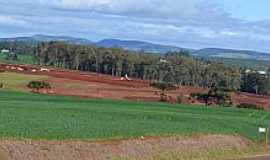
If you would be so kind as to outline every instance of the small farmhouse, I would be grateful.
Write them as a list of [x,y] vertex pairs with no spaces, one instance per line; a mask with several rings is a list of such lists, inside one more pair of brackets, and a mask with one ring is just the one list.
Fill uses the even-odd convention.
[[2,49],[1,52],[3,54],[9,54],[10,52],[10,50],[4,49]]

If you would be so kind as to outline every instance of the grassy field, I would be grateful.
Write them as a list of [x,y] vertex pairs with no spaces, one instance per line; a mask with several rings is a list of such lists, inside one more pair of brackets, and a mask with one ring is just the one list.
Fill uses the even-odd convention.
[[16,61],[10,60],[6,60],[6,55],[0,52],[0,62],[6,63],[17,64],[35,64],[32,56],[31,55],[27,55],[19,54],[18,56],[18,60]]
[[97,140],[98,139],[117,139],[144,136],[190,135],[199,134],[239,134],[254,140],[258,137],[257,130],[258,125],[270,125],[270,119],[269,113],[255,110],[250,110],[231,108],[208,108],[204,106],[173,105],[158,103],[144,103],[124,101],[100,100],[89,100],[71,97],[58,97],[25,93],[0,91],[0,137],[5,138],[20,138],[43,139],[55,140],[72,139]]
[[7,72],[2,72],[4,73],[0,73],[0,83],[4,83],[4,88],[0,90],[17,91],[26,91],[27,89],[26,85],[30,82],[30,81],[35,80],[46,78],[46,76],[42,76],[28,75],[15,73]]
[[228,66],[245,67],[251,69],[267,71],[270,67],[270,62],[268,61],[259,60],[243,59],[239,59],[223,58],[210,58],[210,60],[211,60],[223,63]]

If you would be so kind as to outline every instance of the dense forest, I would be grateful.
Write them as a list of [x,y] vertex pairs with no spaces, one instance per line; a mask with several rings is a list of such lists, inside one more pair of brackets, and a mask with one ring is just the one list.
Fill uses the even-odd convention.
[[240,73],[237,68],[229,67],[225,67],[223,64],[204,61],[190,57],[187,52],[173,52],[162,55],[147,53],[143,53],[128,51],[118,48],[105,48],[93,46],[84,46],[67,44],[60,42],[52,42],[48,43],[43,43],[39,44],[35,53],[35,58],[39,65],[51,66],[86,71],[90,71],[105,74],[109,74],[113,76],[122,76],[127,75],[131,77],[147,80],[153,80],[162,81],[179,85],[188,85],[205,87],[209,87],[216,85],[235,90],[240,88]]
[[123,76],[127,75],[130,77],[146,80],[156,81],[160,81],[178,85],[185,85],[198,86],[206,88],[210,88],[214,86],[228,90],[238,90],[260,94],[270,94],[270,82],[269,69],[268,74],[262,75],[257,72],[253,72],[247,73],[245,68],[225,65],[223,63],[191,57],[187,51],[171,52],[162,55],[142,52],[129,51],[118,48],[105,48],[96,46],[68,44],[63,42],[53,42],[33,43],[17,42],[9,43],[0,43],[0,49],[9,48],[16,53],[32,55],[36,64],[44,66],[49,66],[84,71],[88,71],[115,76]]

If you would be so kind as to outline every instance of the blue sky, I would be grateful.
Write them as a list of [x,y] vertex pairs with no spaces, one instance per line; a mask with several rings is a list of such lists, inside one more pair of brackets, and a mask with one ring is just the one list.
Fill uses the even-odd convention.
[[270,12],[268,8],[270,5],[270,0],[167,0],[19,0],[10,0],[6,1],[0,1],[0,37],[28,36],[36,34],[63,35],[87,38],[95,41],[106,38],[113,38],[139,40],[175,45],[182,47],[193,48],[218,47],[223,48],[248,49],[270,52]]

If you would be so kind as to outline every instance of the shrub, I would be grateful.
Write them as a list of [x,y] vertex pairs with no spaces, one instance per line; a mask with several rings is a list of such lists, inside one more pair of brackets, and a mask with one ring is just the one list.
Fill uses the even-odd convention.
[[157,81],[153,82],[149,85],[153,87],[154,87],[163,91],[168,90],[174,90],[178,88],[174,85],[175,84],[164,82]]
[[168,102],[169,98],[168,97],[165,93],[165,91],[168,91],[177,89],[177,86],[171,83],[164,82],[160,81],[155,81],[151,83],[150,82],[150,86],[154,87],[160,90],[161,90],[160,97],[160,101],[163,102]]
[[160,102],[168,102],[168,96],[166,94],[162,93],[160,95]]
[[4,83],[0,83],[0,88],[4,88]]
[[204,93],[192,93],[190,96],[198,100],[199,101],[204,101],[205,104],[208,105],[209,95],[210,94]]
[[177,102],[178,104],[182,104],[184,101],[184,96],[183,95],[179,95],[178,97],[177,95]]
[[51,85],[47,82],[43,81],[32,81],[26,86],[29,88],[37,90],[37,91],[41,89],[51,89]]
[[263,108],[254,104],[244,103],[240,103],[242,104],[237,105],[237,108],[239,108],[252,109],[263,110]]
[[206,105],[209,105],[209,102],[214,103],[221,106],[228,107],[232,106],[232,102],[230,94],[226,92],[215,90],[211,90],[207,93],[193,93],[192,92],[191,97],[195,98],[199,101],[204,101]]

